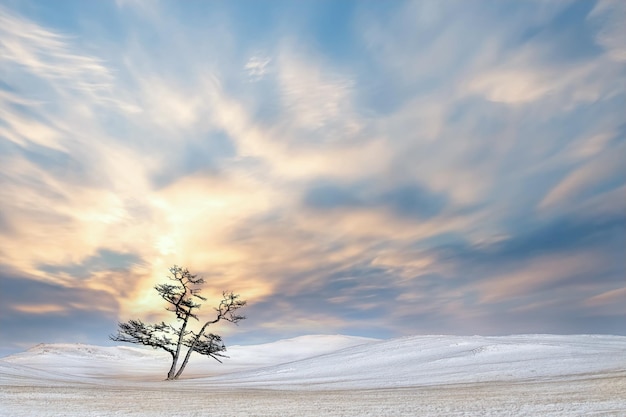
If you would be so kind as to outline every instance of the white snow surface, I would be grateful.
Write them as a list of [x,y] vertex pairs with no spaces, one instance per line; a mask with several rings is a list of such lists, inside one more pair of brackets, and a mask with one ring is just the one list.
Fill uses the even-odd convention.
[[41,344],[21,353],[0,359],[0,416],[107,416],[112,415],[159,416],[246,415],[250,416],[363,415],[539,415],[568,416],[585,415],[626,416],[626,336],[594,335],[524,335],[493,337],[469,336],[417,336],[383,340],[337,335],[313,335],[258,345],[229,347],[223,364],[199,355],[193,356],[180,381],[162,381],[169,367],[170,356],[164,352],[132,346],[103,347],[77,344]]

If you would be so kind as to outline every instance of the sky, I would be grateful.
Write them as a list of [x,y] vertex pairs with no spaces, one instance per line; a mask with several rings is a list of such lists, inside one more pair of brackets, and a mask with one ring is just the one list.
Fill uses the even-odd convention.
[[387,338],[421,334],[500,335],[527,333],[626,333],[626,30],[624,1],[217,1],[63,1],[0,0],[0,355],[18,351],[42,342],[107,344],[119,321],[169,319],[153,286],[167,281],[168,268],[178,264],[205,278],[206,318],[223,290],[232,290],[248,301],[243,323],[217,327],[227,344],[261,343],[305,334],[340,334]]

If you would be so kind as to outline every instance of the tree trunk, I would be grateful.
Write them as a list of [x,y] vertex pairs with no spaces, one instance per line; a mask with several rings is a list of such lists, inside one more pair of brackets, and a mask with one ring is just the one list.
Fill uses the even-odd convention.
[[178,358],[178,352],[179,354],[178,350],[175,355],[174,353],[172,356],[172,364],[168,372],[167,376],[167,380],[171,380],[175,379],[175,374],[176,366]]
[[178,379],[178,378],[182,373],[184,370],[193,351],[194,346],[199,338],[201,337],[204,331],[205,326],[204,325],[200,333],[194,339],[186,354],[182,364],[181,365],[177,373],[175,374],[174,379]]
[[193,347],[190,347],[178,371],[173,378],[174,379],[178,379],[180,375],[181,375],[187,364],[193,350]]
[[[178,379],[178,378],[182,373],[187,364],[188,361],[193,351],[193,348],[196,343],[204,333],[205,329],[211,324],[217,322],[217,319],[216,321],[210,322],[205,323],[201,329],[198,334],[193,340],[193,341],[186,354],[183,362],[180,368],[176,374],[174,375],[173,379]],[[168,374],[168,378],[169,380],[169,376]]]
[[173,380],[177,378],[176,373],[175,375],[177,362],[180,354],[181,346],[184,338],[184,334],[189,317],[188,314],[184,319],[182,327],[181,327],[177,344],[177,348],[172,360],[172,364],[169,371],[168,370],[167,380]]

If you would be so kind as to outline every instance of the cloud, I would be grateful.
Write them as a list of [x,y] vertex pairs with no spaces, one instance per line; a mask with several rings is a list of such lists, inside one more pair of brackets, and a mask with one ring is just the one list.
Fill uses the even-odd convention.
[[576,279],[584,279],[589,276],[595,274],[598,269],[602,267],[602,259],[598,253],[588,252],[575,252],[562,255],[540,256],[532,259],[518,268],[513,267],[511,272],[504,272],[497,274],[492,278],[470,286],[473,290],[478,291],[480,304],[499,303],[517,299],[537,297],[537,294],[555,287],[563,288],[567,285],[564,281]]
[[[482,72],[470,81],[468,85],[468,92],[482,95],[491,101],[509,104],[524,104],[544,99],[549,100],[555,95],[564,95],[575,101],[589,102],[609,97],[614,93],[607,85],[597,82],[598,77],[617,70],[614,65],[606,68],[606,63],[592,62],[577,65],[573,69],[569,64],[565,67],[559,63],[542,62],[542,57],[546,52],[539,49],[529,49],[526,53],[522,52],[511,61],[497,65],[495,69]],[[573,89],[577,86],[585,85],[577,91]]]
[[494,262],[511,262],[530,259],[536,256],[554,253],[566,253],[584,248],[590,249],[596,247],[604,242],[616,252],[617,248],[607,242],[620,237],[620,231],[624,226],[624,215],[620,213],[610,217],[585,217],[567,216],[548,219],[533,225],[526,225],[526,230],[494,241],[486,244],[473,244],[466,242],[458,242],[432,249],[444,259],[455,260],[485,266]]
[[[618,262],[623,243],[623,179],[621,168],[624,92],[617,88],[624,69],[606,3],[544,2],[461,5],[450,2],[411,2],[353,6],[333,15],[333,4],[284,9],[277,3],[263,10],[272,19],[258,23],[247,8],[230,5],[124,3],[76,9],[77,21],[98,24],[74,25],[32,14],[2,13],[1,45],[7,76],[0,85],[0,200],[0,262],[38,285],[65,288],[79,300],[68,312],[80,311],[100,294],[105,302],[95,321],[106,328],[107,320],[162,316],[162,305],[152,288],[176,262],[209,279],[206,295],[213,301],[223,289],[232,289],[251,301],[250,307],[251,337],[329,330],[390,336],[418,332],[503,332],[519,321],[519,329],[576,329],[575,320],[605,329],[615,328],[614,308],[600,307],[601,295],[616,290],[624,267]],[[27,324],[47,311],[59,324],[62,304],[41,299],[12,305],[10,313]],[[346,17],[339,28],[335,19],[309,31],[326,14]],[[118,26],[114,36],[103,28]]]
[[136,264],[142,264],[141,258],[133,254],[121,253],[105,249],[100,249],[96,255],[86,259],[81,260],[81,264],[67,265],[69,264],[59,265],[40,265],[37,269],[53,274],[61,272],[72,275],[74,277],[88,276],[93,273],[113,269],[118,269],[125,270]]
[[390,314],[400,323],[414,323],[426,332],[444,328],[454,333],[477,331],[484,334],[497,333],[504,323],[512,321],[519,324],[520,332],[535,329],[554,332],[560,329],[576,329],[568,317],[596,317],[594,323],[604,329],[616,331],[620,328],[614,308],[605,308],[585,301],[603,289],[608,291],[620,286],[623,269],[621,253],[624,242],[624,220],[621,214],[608,219],[598,218],[562,218],[538,225],[524,233],[518,232],[489,241],[469,242],[466,235],[436,236],[405,247],[386,245],[386,251],[371,262],[388,270],[385,280],[395,283],[397,306]]
[[[0,15],[0,49],[2,61],[6,68],[4,83],[30,87],[28,92],[34,97],[41,96],[42,91],[62,97],[66,97],[76,92],[99,104],[113,106],[124,112],[138,112],[137,107],[123,99],[125,95],[112,93],[115,81],[113,72],[104,61],[93,54],[78,50],[75,40],[59,32],[45,28],[2,7]],[[29,97],[22,92],[23,96],[18,100],[25,104],[23,97]],[[30,103],[37,103],[37,98]],[[36,94],[31,93],[38,90]]]
[[359,131],[359,124],[351,104],[351,91],[353,87],[353,82],[349,77],[331,73],[314,60],[301,54],[296,54],[289,49],[279,56],[278,67],[278,80],[283,107],[289,116],[289,125],[299,130],[306,132],[324,132],[324,136],[315,135],[317,142],[321,139],[335,141],[348,139]]
[[599,155],[594,158],[588,160],[585,164],[578,168],[573,170],[544,197],[539,206],[542,209],[549,208],[555,205],[564,203],[575,198],[580,201],[581,197],[600,190],[606,189],[607,185],[612,188],[623,184],[619,179],[623,170],[622,165],[622,161],[623,157],[626,153],[626,142],[622,142],[615,146],[608,147]]
[[619,287],[621,288],[612,289],[599,294],[594,295],[588,298],[584,302],[585,306],[591,308],[599,316],[612,315],[618,317],[626,314],[626,308],[624,307],[626,300],[626,287]]
[[304,194],[303,203],[308,207],[319,210],[348,209],[378,209],[382,208],[390,211],[392,215],[409,218],[428,219],[439,214],[445,205],[445,196],[434,193],[417,183],[405,185],[396,185],[392,189],[382,190],[377,190],[375,184],[362,183],[344,187],[331,184],[314,186]]
[[595,40],[607,50],[611,59],[620,62],[626,61],[626,30],[623,24],[623,19],[626,14],[626,6],[623,2],[616,0],[602,0],[597,2],[595,6],[589,15],[588,20],[598,27]]
[[589,19],[596,13],[591,3],[561,3],[562,10],[557,13],[551,25],[543,28],[528,28],[526,36],[517,38],[518,45],[514,53],[510,53],[509,44],[495,46],[491,53],[480,57],[484,62],[477,63],[479,70],[469,74],[467,88],[470,93],[480,94],[492,101],[509,104],[527,104],[541,100],[547,102],[555,101],[562,102],[561,97],[566,98],[569,106],[576,102],[592,102],[609,98],[614,94],[614,89],[602,80],[609,76],[614,77],[622,69],[612,61],[611,52],[605,54],[596,46],[593,36],[588,29]]
[[114,296],[105,292],[78,287],[70,287],[43,281],[17,273],[2,265],[0,269],[0,288],[3,294],[10,294],[9,298],[3,299],[0,317],[1,325],[5,346],[17,347],[18,342],[24,348],[29,344],[39,343],[43,341],[60,341],[70,335],[82,340],[89,339],[105,325],[117,316],[118,302]]
[[256,56],[252,56],[245,65],[244,68],[252,81],[256,81],[260,80],[267,74],[269,70],[268,66],[272,61],[270,57]]
[[96,58],[77,54],[70,50],[66,42],[67,38],[20,17],[3,8],[0,23],[2,30],[2,41],[0,41],[0,47],[3,53],[3,60],[19,65],[23,70],[36,76],[57,81],[62,81],[83,92],[89,93],[94,97],[109,87],[112,77],[107,68]]
[[481,74],[481,78],[475,80],[469,85],[470,91],[481,92],[491,101],[506,103],[529,102],[539,98],[548,93],[551,89],[555,87],[551,78],[541,80],[539,75],[530,72],[507,70],[489,74]]

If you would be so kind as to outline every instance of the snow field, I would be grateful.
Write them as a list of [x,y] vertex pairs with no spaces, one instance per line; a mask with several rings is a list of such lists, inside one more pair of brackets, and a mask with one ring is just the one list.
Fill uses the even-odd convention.
[[177,416],[181,417],[206,416],[409,416],[599,416],[624,416],[626,409],[624,398],[626,374],[618,376],[526,383],[496,382],[401,389],[305,391],[224,389],[174,389],[164,386],[123,385],[118,387],[69,385],[42,387],[4,387],[0,393],[0,415],[16,417],[37,416],[45,417],[60,416],[76,417],[83,416]]
[[162,381],[168,367],[167,356],[155,351],[132,347],[103,347],[80,345],[39,345],[26,352],[0,359],[0,416],[32,416],[397,416],[594,416],[626,416],[626,336],[586,336],[522,335],[502,337],[417,336],[383,341],[345,336],[309,336],[254,346],[232,346],[227,353],[232,357],[222,364],[197,355],[190,364],[184,379],[173,382]]

